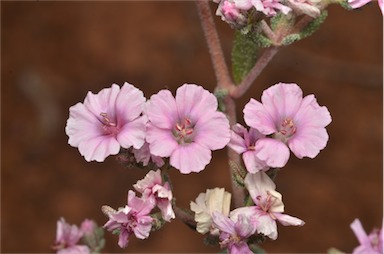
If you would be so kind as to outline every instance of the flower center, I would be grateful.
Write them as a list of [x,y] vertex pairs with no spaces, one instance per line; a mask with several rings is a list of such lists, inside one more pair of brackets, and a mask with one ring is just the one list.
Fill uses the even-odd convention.
[[102,121],[102,127],[106,135],[112,135],[110,134],[116,135],[118,132],[119,134],[119,128],[116,123],[111,121],[112,120],[108,117],[107,113],[102,112],[100,115],[102,118],[101,123]]
[[283,120],[281,124],[278,128],[279,131],[273,135],[274,137],[275,138],[280,140],[285,143],[296,133],[296,127],[292,119],[288,118],[287,118]]
[[193,129],[193,125],[190,119],[188,118],[184,118],[184,120],[176,123],[174,128],[173,133],[174,137],[175,137],[179,144],[190,143],[193,141],[193,134],[194,130]]
[[267,192],[267,196],[266,198],[261,196],[262,195],[259,195],[255,198],[259,201],[257,205],[257,206],[265,212],[270,214],[270,215],[273,219],[277,219],[273,216],[273,213],[269,213],[271,212],[269,210],[278,202],[278,198],[277,198],[274,196],[268,191]]

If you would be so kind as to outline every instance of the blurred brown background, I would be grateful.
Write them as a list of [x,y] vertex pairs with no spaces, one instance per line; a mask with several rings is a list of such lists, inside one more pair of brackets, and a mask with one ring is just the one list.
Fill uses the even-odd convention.
[[[127,191],[146,173],[137,169],[125,169],[110,157],[103,163],[87,163],[80,155],[77,149],[69,146],[64,130],[69,107],[84,99],[87,91],[97,92],[102,88],[128,81],[144,91],[147,98],[161,89],[168,88],[173,91],[185,82],[200,84],[212,91],[215,84],[213,71],[194,2],[1,2],[1,139],[1,252],[50,252],[50,245],[55,240],[56,222],[62,215],[70,223],[79,224],[85,218],[93,218],[102,226],[107,220],[99,210],[105,203],[115,208],[125,205]],[[242,108],[251,97],[260,98],[262,90],[278,82],[296,82],[302,87],[305,95],[314,93],[320,105],[327,105],[334,120],[328,128],[330,139],[327,147],[317,158],[298,160],[293,156],[277,178],[277,190],[282,193],[287,213],[305,220],[306,225],[300,228],[279,226],[279,238],[262,245],[268,252],[324,252],[332,246],[349,253],[358,243],[348,224],[359,217],[367,231],[382,224],[383,112],[382,63],[383,27],[381,14],[376,2],[356,11],[347,11],[338,6],[331,6],[327,20],[315,35],[281,50],[258,79],[250,92],[238,102],[239,118],[242,122]],[[218,248],[204,246],[201,236],[175,220],[143,241],[132,238],[128,249],[122,250],[117,246],[117,237],[108,232],[105,252],[217,252]],[[171,173],[178,204],[184,208],[207,188],[220,187],[231,188],[224,151],[214,152],[213,162],[200,174],[182,175],[177,172]],[[215,17],[228,60],[233,30]]]

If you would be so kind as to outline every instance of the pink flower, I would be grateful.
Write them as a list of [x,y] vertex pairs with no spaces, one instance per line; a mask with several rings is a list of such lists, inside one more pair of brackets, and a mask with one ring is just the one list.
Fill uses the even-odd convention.
[[284,14],[288,14],[291,10],[292,9],[282,4],[280,0],[234,0],[236,7],[243,10],[248,10],[252,8],[253,7],[258,11],[263,13],[267,16],[269,17],[277,15],[277,11],[281,11]]
[[177,89],[175,98],[169,90],[163,90],[152,96],[148,104],[146,113],[149,119],[146,140],[150,145],[150,150],[153,155],[164,157],[170,157],[170,164],[184,174],[202,171],[211,159],[211,150],[215,150],[220,149],[226,146],[230,139],[229,121],[223,113],[217,111],[218,102],[215,96],[211,93],[199,86],[191,84],[185,84]]
[[120,88],[116,83],[109,88],[102,89],[98,94],[88,93],[83,103],[78,103],[70,108],[70,115],[65,129],[66,133],[69,137],[68,143],[74,147],[78,147],[80,153],[88,161],[94,161],[103,162],[107,156],[117,154],[121,147],[126,148],[133,147],[138,150],[144,143],[146,118],[141,116],[145,102],[145,98],[142,91],[130,84],[126,83]]
[[162,167],[165,163],[163,159],[161,157],[151,154],[149,149],[149,145],[146,141],[143,146],[141,148],[137,149],[132,149],[132,152],[134,155],[136,162],[138,163],[142,162],[143,166],[147,166],[151,160],[157,167]]
[[96,223],[93,220],[85,219],[82,223],[80,227],[81,231],[85,234],[92,234],[97,227]]
[[331,117],[328,109],[324,106],[320,107],[313,95],[309,95],[303,98],[302,91],[296,84],[291,84],[279,83],[269,88],[263,92],[261,99],[262,103],[252,99],[245,106],[244,111],[244,121],[251,127],[256,129],[261,133],[265,135],[271,135],[272,138],[259,139],[255,148],[258,152],[257,157],[262,160],[272,167],[283,167],[289,159],[289,149],[299,158],[307,157],[314,158],[326,145],[329,137],[325,128],[331,121]]
[[70,253],[86,254],[90,253],[88,246],[84,245],[78,245],[78,244],[84,233],[75,225],[70,225],[66,222],[64,218],[61,218],[57,223],[56,240],[53,246],[53,250],[57,250],[57,253],[62,254],[72,254]]
[[255,224],[251,222],[250,217],[245,216],[247,215],[240,214],[236,216],[228,218],[228,217],[219,212],[215,211],[213,214],[213,222],[216,228],[220,229],[220,244],[221,248],[227,248],[230,254],[250,254],[254,253],[249,249],[247,242],[248,238],[255,233],[256,229]]
[[144,239],[148,237],[152,227],[152,220],[153,220],[149,214],[153,208],[154,208],[155,204],[153,199],[144,199],[136,197],[135,191],[130,190],[128,193],[128,200],[127,205],[123,208],[119,208],[118,211],[115,211],[111,208],[107,206],[103,206],[103,211],[108,214],[109,219],[103,227],[110,231],[115,232],[119,232],[119,239],[118,244],[121,248],[125,248],[128,244],[128,240],[129,236],[133,233],[136,237],[140,239]]
[[245,186],[249,192],[250,195],[255,204],[255,206],[239,208],[233,211],[232,212],[232,216],[244,215],[251,218],[257,229],[257,232],[265,235],[274,240],[277,239],[278,234],[276,220],[278,220],[282,225],[286,226],[290,225],[295,226],[300,226],[304,225],[304,221],[294,217],[284,214],[284,205],[282,201],[282,196],[279,192],[275,191],[275,183],[263,172],[259,172],[254,174],[247,174],[244,180]]
[[362,225],[359,219],[355,219],[351,224],[351,228],[355,234],[360,244],[361,245],[357,247],[353,250],[353,254],[363,254],[367,253],[372,254],[382,254],[383,252],[383,229],[379,230],[380,229],[374,229],[368,236],[366,233],[362,226]]
[[143,194],[146,199],[154,199],[158,208],[161,210],[162,216],[164,220],[169,221],[175,217],[175,215],[172,206],[172,200],[173,196],[168,181],[164,185],[162,182],[161,173],[160,169],[156,171],[149,171],[147,175],[146,175],[144,179],[138,181],[133,187],[139,192]]
[[255,173],[261,170],[266,172],[269,168],[264,161],[260,160],[257,156],[257,152],[255,149],[257,141],[261,138],[266,137],[258,131],[252,127],[248,132],[246,128],[239,124],[237,124],[232,127],[232,132],[231,139],[228,145],[231,149],[233,149],[236,153],[241,154],[247,171],[251,173]]

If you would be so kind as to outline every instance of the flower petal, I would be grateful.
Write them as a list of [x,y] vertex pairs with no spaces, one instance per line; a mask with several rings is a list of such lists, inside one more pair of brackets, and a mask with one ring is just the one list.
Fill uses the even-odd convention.
[[172,133],[169,129],[164,129],[158,128],[150,123],[147,126],[146,140],[149,144],[150,149],[150,153],[157,156],[165,157],[169,157],[178,146],[179,146]]
[[188,174],[192,172],[198,172],[202,171],[205,167],[211,160],[211,151],[207,148],[196,143],[186,144],[177,146],[173,152],[170,157],[170,164],[174,167],[178,169],[183,174]]
[[253,99],[250,99],[250,100],[245,106],[243,111],[244,115],[244,119],[247,125],[256,129],[261,133],[265,135],[268,135],[273,133],[277,131],[275,124],[274,119],[265,108],[261,103]]
[[125,82],[116,98],[115,109],[117,121],[120,124],[124,124],[133,120],[140,116],[144,108],[144,104],[146,100],[142,91],[130,84]]
[[156,95],[152,95],[150,99],[146,105],[146,113],[150,122],[155,126],[159,128],[169,129],[173,129],[175,124],[178,119],[178,113],[175,99],[169,90],[161,90]]
[[194,84],[185,84],[178,88],[176,92],[176,96],[175,98],[178,111],[180,117],[188,117],[192,122],[196,122],[200,118],[206,114],[210,114],[211,113],[216,112],[218,105],[217,99],[213,94],[206,90],[202,87]]
[[361,245],[367,245],[371,242],[370,241],[359,219],[355,219],[351,224],[350,226],[351,228],[358,240]]
[[275,190],[276,186],[275,184],[269,177],[266,173],[262,172],[257,172],[259,173],[251,174],[247,174],[244,180],[245,187],[246,187],[251,197],[256,204],[257,204],[257,197],[260,196],[264,196],[266,195],[268,191]]
[[117,140],[123,148],[128,148],[132,147],[136,149],[138,149],[142,147],[145,141],[146,132],[145,131],[147,120],[146,116],[142,116],[126,123],[119,131],[116,138]]
[[269,166],[263,161],[258,158],[257,155],[256,151],[253,151],[251,150],[244,153],[243,153],[242,157],[246,168],[249,173],[255,173],[261,171],[259,170],[265,171],[269,169]]
[[215,224],[215,225],[219,230],[227,233],[233,235],[236,233],[234,228],[235,222],[231,220],[231,219],[219,212],[215,211],[212,214],[213,223]]
[[212,150],[222,149],[227,145],[230,140],[230,133],[229,122],[227,118],[223,113],[215,111],[207,115],[207,113],[199,118],[194,128],[195,133],[194,140],[197,143]]
[[86,141],[80,143],[78,147],[80,154],[84,157],[87,162],[96,160],[94,161],[100,162],[104,161],[106,157],[110,155],[114,155],[118,153],[120,149],[120,145],[112,134],[108,136],[101,136],[92,138]]
[[289,147],[296,157],[301,158],[305,157],[314,158],[319,154],[320,150],[324,149],[328,141],[329,137],[327,132],[325,128],[316,128],[312,127],[312,128],[309,127],[304,129],[297,132],[294,137],[287,141]]
[[278,213],[274,213],[274,215],[281,224],[285,226],[302,226],[306,223],[300,219],[286,214]]
[[246,128],[239,124],[235,124],[237,125],[232,126],[231,136],[230,141],[227,146],[236,152],[236,153],[240,154],[244,153],[248,149],[244,136],[247,132]]
[[278,234],[277,230],[277,226],[276,221],[271,218],[268,214],[264,214],[258,217],[257,232],[260,233],[261,233],[269,237],[270,239],[275,240],[277,239]]
[[288,147],[283,143],[281,141],[270,138],[261,138],[263,139],[259,139],[256,143],[255,150],[257,154],[257,156],[261,161],[265,161],[268,166],[276,168],[280,168],[286,165],[287,162],[289,158],[290,154]]

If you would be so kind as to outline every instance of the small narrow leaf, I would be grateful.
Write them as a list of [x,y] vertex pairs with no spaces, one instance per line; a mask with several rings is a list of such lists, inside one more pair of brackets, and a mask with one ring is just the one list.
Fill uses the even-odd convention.
[[300,35],[301,39],[305,38],[311,35],[316,31],[318,30],[320,26],[325,20],[328,14],[329,13],[325,10],[323,10],[320,15],[320,16],[315,19],[306,26],[300,33]]

